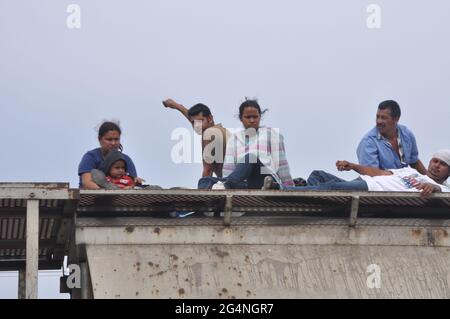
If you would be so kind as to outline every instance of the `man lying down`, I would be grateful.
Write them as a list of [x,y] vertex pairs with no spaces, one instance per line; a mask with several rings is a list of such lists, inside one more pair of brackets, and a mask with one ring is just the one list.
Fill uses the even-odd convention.
[[[450,192],[450,188],[444,184],[447,179],[450,175],[450,150],[446,149],[437,152],[433,155],[429,163],[426,175],[422,175],[415,169],[409,167],[398,169],[383,170],[377,168],[364,166],[346,161],[337,161],[336,166],[339,171],[349,171],[353,170],[361,175],[353,181],[347,181],[324,171],[313,171],[309,177],[306,186],[283,187],[282,190],[290,190],[301,191],[318,190],[322,191],[331,190],[364,191],[410,192],[421,192],[421,196],[428,196],[432,193],[445,192]],[[274,188],[272,177],[269,176],[265,178],[263,189],[265,190]]]

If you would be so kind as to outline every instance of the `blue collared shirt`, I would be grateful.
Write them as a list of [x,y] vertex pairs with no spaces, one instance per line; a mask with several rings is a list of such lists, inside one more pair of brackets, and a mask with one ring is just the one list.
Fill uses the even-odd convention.
[[372,167],[377,167],[381,169],[399,169],[415,163],[419,160],[418,154],[418,150],[414,134],[405,126],[401,125],[397,125],[398,136],[397,140],[399,144],[400,158],[388,140],[381,135],[376,127],[375,127],[364,136],[357,149],[357,154],[359,162],[362,165]]

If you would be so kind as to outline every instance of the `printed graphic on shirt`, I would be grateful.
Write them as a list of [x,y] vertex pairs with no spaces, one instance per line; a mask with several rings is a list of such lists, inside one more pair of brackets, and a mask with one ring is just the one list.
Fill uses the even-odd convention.
[[413,174],[411,175],[405,176],[401,178],[401,179],[404,184],[406,188],[410,189],[414,188],[419,185],[419,184],[424,182],[422,178],[422,181],[419,180],[420,178],[418,174]]

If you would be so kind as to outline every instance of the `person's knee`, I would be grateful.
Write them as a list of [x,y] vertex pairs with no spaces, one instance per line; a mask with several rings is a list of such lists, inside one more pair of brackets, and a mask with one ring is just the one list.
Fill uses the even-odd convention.
[[312,180],[316,180],[316,179],[320,178],[325,175],[325,171],[321,170],[315,170],[313,171],[312,171],[308,178],[308,182]]
[[199,179],[198,184],[198,189],[211,189],[214,184],[217,183],[218,179],[213,177],[203,177]]

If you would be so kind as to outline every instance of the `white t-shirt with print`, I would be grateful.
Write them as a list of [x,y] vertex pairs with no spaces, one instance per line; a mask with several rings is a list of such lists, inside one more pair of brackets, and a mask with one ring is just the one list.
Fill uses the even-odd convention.
[[415,192],[419,192],[421,191],[414,187],[420,183],[428,183],[436,185],[440,187],[442,192],[450,192],[450,188],[439,184],[429,177],[421,174],[416,170],[409,167],[399,169],[395,169],[389,170],[394,174],[390,175],[377,176],[373,177],[365,175],[359,176],[367,183],[369,191],[392,191]]

